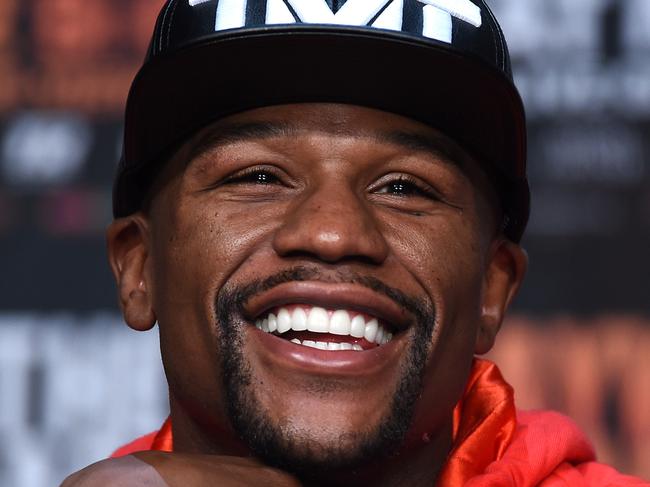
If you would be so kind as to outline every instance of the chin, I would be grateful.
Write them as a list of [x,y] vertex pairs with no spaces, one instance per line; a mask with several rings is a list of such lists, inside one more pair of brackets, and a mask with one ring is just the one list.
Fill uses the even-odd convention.
[[[241,437],[257,457],[267,464],[292,472],[304,479],[316,479],[334,471],[345,471],[361,467],[371,461],[375,461],[396,450],[403,439],[410,422],[389,412],[375,424],[366,424],[365,430],[361,431],[352,429],[348,426],[314,423],[313,417],[297,425],[295,421],[279,421],[266,412],[260,410],[254,411],[250,408],[241,408],[242,402],[237,401],[239,405],[237,412],[231,412],[231,419]],[[247,392],[241,391],[243,396],[248,396],[246,404],[253,405]]]
[[[344,403],[345,394],[335,390],[337,386],[321,387],[320,400],[312,394],[312,399],[307,407],[304,402],[288,400],[286,404],[300,404],[299,409],[316,412],[308,415],[280,416],[266,405],[273,402],[267,396],[261,397],[261,391],[256,388],[259,383],[252,378],[257,377],[244,355],[233,354],[231,366],[225,369],[225,386],[229,419],[234,429],[253,454],[265,463],[293,473],[306,480],[315,480],[334,471],[345,472],[376,462],[391,455],[399,449],[410,427],[414,409],[421,386],[421,372],[411,367],[411,361],[407,360],[393,390],[381,404],[383,411],[376,407],[373,414],[355,404],[347,408],[336,402],[338,397]],[[294,396],[300,396],[299,391],[294,391]],[[328,413],[318,415],[318,411]]]

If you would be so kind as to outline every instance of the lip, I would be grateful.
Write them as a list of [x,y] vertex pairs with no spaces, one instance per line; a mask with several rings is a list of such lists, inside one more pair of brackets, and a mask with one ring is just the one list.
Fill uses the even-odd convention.
[[271,364],[275,367],[305,374],[355,379],[362,377],[378,376],[395,365],[402,354],[407,342],[406,334],[401,334],[388,343],[370,350],[362,351],[326,351],[295,344],[253,327],[247,327],[246,332],[250,341],[264,363]]
[[276,286],[271,289],[250,298],[244,307],[244,317],[251,323],[263,313],[279,306],[293,304],[303,304],[322,307],[328,309],[344,309],[358,312],[373,316],[386,323],[397,332],[403,331],[413,323],[414,319],[411,313],[386,296],[360,285],[345,283],[326,283],[315,281],[294,281]]

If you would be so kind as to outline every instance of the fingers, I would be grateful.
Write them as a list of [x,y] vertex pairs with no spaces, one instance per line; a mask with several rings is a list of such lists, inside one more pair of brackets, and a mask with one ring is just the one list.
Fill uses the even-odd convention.
[[191,455],[148,451],[135,454],[139,459],[154,467],[169,487],[203,487],[207,485],[217,485],[221,487],[300,487],[300,483],[293,477],[287,473],[267,466],[252,458],[210,455]]
[[131,455],[102,461],[89,466],[69,477],[62,483],[61,487],[170,487],[160,475],[154,467]]
[[68,477],[60,487],[204,487],[208,485],[223,487],[300,487],[300,483],[293,477],[286,473],[262,464],[252,458],[248,458],[208,455],[189,455],[151,451],[146,451],[119,458],[106,460],[94,464]]

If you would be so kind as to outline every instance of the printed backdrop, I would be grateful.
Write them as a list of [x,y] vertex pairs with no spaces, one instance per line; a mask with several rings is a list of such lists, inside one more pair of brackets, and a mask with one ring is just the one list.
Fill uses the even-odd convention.
[[[108,454],[119,442],[157,426],[166,413],[165,392],[154,334],[137,335],[120,326],[113,283],[106,263],[103,232],[110,219],[110,185],[121,147],[121,116],[130,80],[141,62],[161,0],[0,0],[0,485],[32,487],[57,484],[65,473]],[[504,26],[528,116],[533,213],[525,244],[531,259],[530,274],[515,305],[518,317],[494,353],[521,391],[518,397],[527,406],[560,408],[577,417],[596,439],[601,454],[628,471],[650,476],[648,401],[639,391],[650,391],[650,383],[648,321],[627,316],[650,313],[650,26],[649,0],[488,0]]]

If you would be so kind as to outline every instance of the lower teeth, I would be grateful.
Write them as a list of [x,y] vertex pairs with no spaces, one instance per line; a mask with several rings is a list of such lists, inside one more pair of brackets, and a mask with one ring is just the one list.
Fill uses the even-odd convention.
[[292,339],[291,342],[295,344],[305,346],[322,350],[337,351],[345,351],[349,350],[358,351],[363,351],[363,348],[358,344],[352,344],[345,342],[341,343],[327,342],[318,342],[309,340],[305,340],[301,342],[299,339]]

